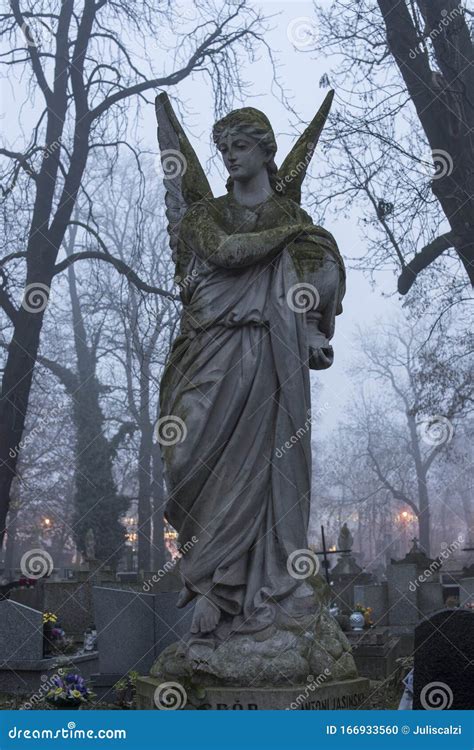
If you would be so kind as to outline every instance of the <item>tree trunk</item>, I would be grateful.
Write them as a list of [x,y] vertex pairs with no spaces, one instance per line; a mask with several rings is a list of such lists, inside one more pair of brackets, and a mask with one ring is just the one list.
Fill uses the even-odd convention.
[[418,512],[419,538],[420,544],[428,556],[430,555],[430,509],[429,496],[427,484],[427,475],[423,465],[420,449],[415,418],[410,412],[407,417],[411,441],[411,450],[414,461],[418,493]]
[[151,510],[152,459],[152,439],[153,431],[146,418],[144,418],[140,427],[141,432],[140,439],[138,462],[138,570],[150,571],[151,563],[150,555],[151,551],[151,529],[152,525]]
[[[77,387],[73,395],[73,412],[76,429],[75,504],[75,517],[74,528],[77,545],[81,552],[85,553],[85,537],[90,527],[94,533],[96,557],[114,568],[122,555],[125,538],[125,527],[120,522],[120,517],[129,507],[129,499],[118,495],[113,475],[113,456],[116,448],[106,438],[104,432],[104,417],[100,404],[100,385],[97,379],[95,357],[87,343],[87,336],[77,291],[75,272],[72,264],[68,269],[73,321],[73,325],[78,377]],[[68,246],[68,254],[72,252],[75,234],[71,232],[71,241]]]
[[[18,311],[15,321],[13,337],[9,347],[2,383],[0,402],[0,547],[3,542],[6,526],[6,521],[10,503],[11,486],[16,474],[16,469],[25,422],[35,362],[37,358],[44,311],[30,312],[22,306]],[[51,282],[49,278],[43,276],[40,282],[49,288]]]
[[15,552],[17,541],[16,536],[18,521],[18,510],[10,507],[10,519],[8,524],[8,528],[4,562],[4,577],[8,579],[9,581],[14,579],[15,559]]
[[433,34],[432,41],[439,72],[431,69],[427,55],[423,52],[416,53],[420,40],[407,6],[406,0],[377,0],[385,23],[388,45],[405,83],[432,151],[434,163],[440,165],[430,187],[438,200],[455,236],[455,248],[472,284],[474,283],[474,152],[473,145],[474,111],[469,98],[474,87],[474,56],[468,28],[462,13],[455,14],[459,4],[453,0],[432,0],[418,3],[425,17],[428,32],[449,27],[450,39],[446,33]]
[[153,476],[152,489],[153,511],[153,569],[156,571],[162,568],[166,560],[166,556],[164,540],[164,513],[165,493],[162,458],[159,443],[153,444],[152,459],[152,468]]

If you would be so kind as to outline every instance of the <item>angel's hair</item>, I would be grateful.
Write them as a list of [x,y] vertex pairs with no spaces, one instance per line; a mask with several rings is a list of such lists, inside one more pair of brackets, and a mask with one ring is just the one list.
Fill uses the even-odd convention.
[[[271,158],[267,164],[267,168],[270,184],[273,190],[282,195],[282,187],[277,179],[278,171],[274,158],[277,151],[277,146],[275,136],[269,120],[263,112],[254,108],[248,107],[236,109],[214,124],[212,133],[215,145],[230,131],[234,133],[239,132],[257,141],[261,147]],[[232,177],[229,176],[226,186],[228,192],[232,191],[233,183]]]

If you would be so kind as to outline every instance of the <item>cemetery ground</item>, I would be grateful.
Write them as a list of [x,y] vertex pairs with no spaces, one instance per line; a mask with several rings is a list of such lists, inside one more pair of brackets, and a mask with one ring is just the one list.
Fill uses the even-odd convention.
[[[64,706],[50,703],[47,693],[58,674],[77,673],[92,692],[90,698],[77,706],[82,710],[127,709],[144,708],[140,692],[140,679],[147,676],[163,650],[188,632],[193,609],[177,610],[176,603],[180,586],[177,566],[161,578],[149,572],[117,575],[91,561],[84,568],[66,576],[58,570],[48,577],[9,588],[0,601],[0,709],[55,710]],[[474,681],[474,579],[472,566],[428,558],[414,538],[410,551],[400,559],[391,559],[382,575],[362,568],[353,553],[343,545],[333,555],[326,555],[321,574],[328,576],[330,597],[325,604],[339,623],[350,646],[359,675],[369,681],[367,693],[359,701],[357,709],[388,710],[402,707],[429,708],[426,687],[443,684],[442,708],[472,708],[472,685]],[[403,681],[412,670],[414,675],[408,706],[403,704],[407,694]],[[314,709],[319,696],[315,693],[304,707]],[[67,649],[58,649],[52,635],[56,632]],[[324,708],[322,694],[316,708]],[[325,586],[320,575],[316,586]]]

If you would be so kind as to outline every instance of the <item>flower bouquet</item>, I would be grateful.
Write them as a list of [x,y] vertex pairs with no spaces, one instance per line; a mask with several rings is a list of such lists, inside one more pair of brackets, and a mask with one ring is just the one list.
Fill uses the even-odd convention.
[[373,609],[370,607],[366,607],[360,603],[356,604],[355,611],[359,612],[363,615],[364,619],[364,627],[369,628],[373,626],[373,622],[372,617]]
[[54,687],[49,690],[45,698],[49,703],[57,708],[65,708],[70,709],[79,708],[82,704],[87,702],[96,696],[88,687],[83,677],[79,674],[71,671],[63,675],[58,675],[53,678]]
[[57,616],[53,613],[48,611],[43,613],[43,652],[44,656],[50,655],[53,648],[52,635],[52,631],[55,626],[57,621]]
[[57,616],[53,613],[49,612],[44,612],[43,617],[44,651],[45,655],[54,652],[63,653],[67,653],[74,650],[74,642],[72,637],[67,637],[65,631],[57,620]]

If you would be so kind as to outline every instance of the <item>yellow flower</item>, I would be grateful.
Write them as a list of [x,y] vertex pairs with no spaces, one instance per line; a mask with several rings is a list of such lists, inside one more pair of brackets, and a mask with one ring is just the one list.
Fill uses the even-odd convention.
[[54,614],[50,612],[46,612],[44,613],[43,614],[43,623],[51,622],[54,623],[57,621],[57,616]]
[[72,691],[72,695],[76,698],[80,698],[82,697],[80,691],[79,691],[75,689]]

